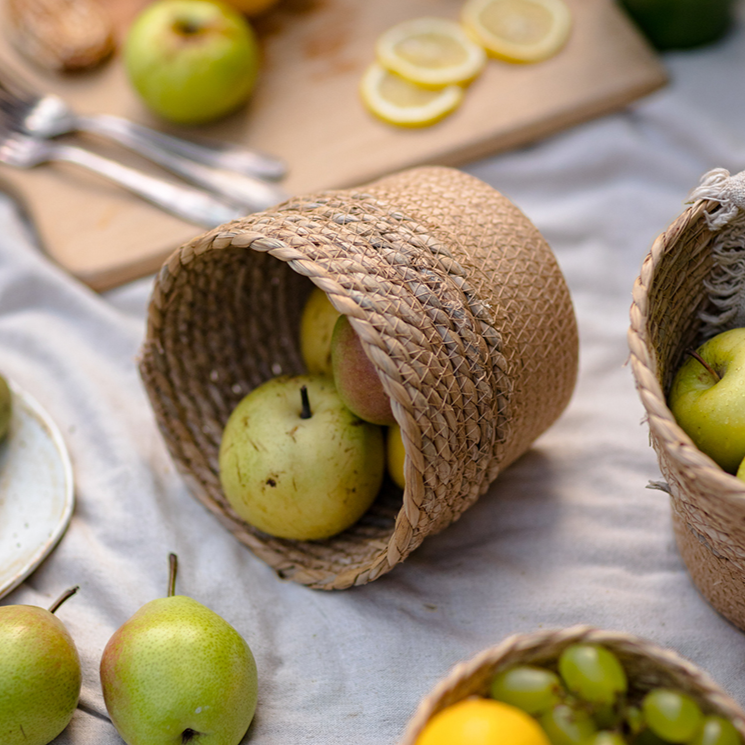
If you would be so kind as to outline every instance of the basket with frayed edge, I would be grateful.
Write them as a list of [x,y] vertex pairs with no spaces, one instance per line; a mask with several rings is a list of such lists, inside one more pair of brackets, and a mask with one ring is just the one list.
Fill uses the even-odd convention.
[[[195,496],[241,541],[283,577],[315,588],[340,589],[372,581],[405,559],[427,536],[443,529],[484,493],[497,474],[525,451],[565,408],[575,385],[578,351],[577,328],[568,288],[549,245],[519,209],[490,186],[453,168],[429,167],[409,170],[359,188],[295,197],[274,208],[222,226],[200,236],[171,254],[157,277],[150,302],[146,337],[141,351],[140,372],[167,446]],[[306,372],[299,352],[298,327],[303,304],[314,285],[321,288],[338,311],[347,315],[382,380],[406,448],[404,492],[387,482],[373,505],[355,526],[324,541],[291,541],[265,535],[239,519],[220,490],[218,452],[223,427],[234,407],[248,392],[275,375]]]
[[629,334],[630,361],[637,388],[646,412],[651,438],[665,482],[653,485],[670,492],[673,526],[679,551],[697,588],[720,613],[740,628],[745,630],[745,483],[722,469],[700,450],[676,423],[666,400],[673,378],[689,350],[722,331],[745,324],[745,172],[732,177],[725,169],[715,169],[702,177],[700,186],[691,193],[691,205],[656,239],[644,261],[634,287]]
[[518,665],[534,665],[548,668],[556,672],[558,659],[564,649],[573,644],[582,643],[602,645],[617,656],[627,674],[629,687],[628,701],[640,701],[644,694],[653,688],[662,687],[676,689],[691,696],[699,705],[705,715],[716,715],[730,720],[745,739],[745,712],[709,675],[672,650],[661,647],[645,639],[622,632],[604,630],[582,625],[567,628],[512,635],[496,646],[486,649],[468,660],[455,665],[421,702],[410,720],[398,745],[413,745],[430,719],[445,708],[471,696],[488,697],[491,683],[496,674]]

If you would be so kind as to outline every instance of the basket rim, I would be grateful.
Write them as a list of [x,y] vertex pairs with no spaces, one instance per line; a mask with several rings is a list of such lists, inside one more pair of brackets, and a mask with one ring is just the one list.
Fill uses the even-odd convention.
[[622,631],[608,630],[585,624],[578,624],[570,627],[543,629],[537,631],[516,633],[462,661],[455,664],[421,701],[407,725],[398,745],[415,745],[418,736],[429,719],[442,708],[440,703],[459,683],[490,667],[496,666],[507,656],[535,650],[552,643],[569,644],[579,642],[609,645],[651,660],[660,668],[672,669],[693,679],[708,703],[729,718],[745,739],[745,712],[735,700],[704,670],[672,649],[640,636]]
[[630,352],[629,360],[638,393],[646,412],[648,425],[652,433],[663,445],[668,456],[676,461],[699,486],[707,499],[720,499],[740,504],[745,496],[745,482],[726,472],[708,456],[698,449],[691,439],[677,423],[667,403],[666,396],[657,374],[657,360],[649,342],[649,293],[654,283],[660,264],[676,250],[680,237],[693,226],[705,220],[710,210],[719,206],[717,202],[709,200],[698,200],[680,214],[670,226],[656,238],[643,261],[639,275],[634,283],[627,340]]

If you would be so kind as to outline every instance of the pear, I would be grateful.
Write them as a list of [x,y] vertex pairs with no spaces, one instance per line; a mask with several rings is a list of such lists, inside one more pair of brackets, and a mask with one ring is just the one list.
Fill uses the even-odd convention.
[[331,340],[334,326],[340,315],[331,303],[325,292],[315,286],[304,304],[300,322],[300,352],[308,372],[312,374],[324,374],[331,375],[332,371],[331,358]]
[[224,494],[237,514],[248,523],[269,535],[296,540],[321,540],[336,535],[357,522],[369,508],[378,494],[385,473],[385,448],[382,428],[359,419],[343,404],[330,377],[319,375],[275,377],[258,386],[239,402],[226,423],[219,452],[219,475]]
[[404,467],[406,454],[400,427],[397,423],[387,428],[386,439],[386,461],[387,471],[390,477],[396,485],[403,489],[405,488],[405,476]]
[[128,745],[158,745],[163,742],[175,745],[238,745],[254,717],[257,700],[257,668],[249,646],[238,632],[215,612],[191,598],[174,594],[177,563],[176,554],[170,554],[169,596],[147,602],[112,635],[102,654],[100,673],[105,704],[117,732]]
[[67,726],[77,706],[81,687],[81,667],[77,649],[68,631],[54,613],[65,600],[77,591],[77,586],[65,592],[48,610],[37,606],[13,605],[0,607],[0,742],[4,745],[45,745],[55,739]]
[[340,315],[334,327],[331,342],[331,355],[333,375],[338,393],[345,405],[357,416],[365,421],[380,425],[392,425],[396,423],[392,413],[389,397],[385,391],[375,368],[363,349],[360,338],[353,328],[346,315]]

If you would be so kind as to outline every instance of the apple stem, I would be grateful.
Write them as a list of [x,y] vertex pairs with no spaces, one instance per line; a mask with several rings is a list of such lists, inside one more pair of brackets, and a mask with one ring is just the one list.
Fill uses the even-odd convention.
[[312,417],[312,412],[310,406],[309,397],[307,387],[303,385],[300,390],[302,405],[300,416],[303,419],[308,419]]
[[72,596],[80,589],[77,585],[68,589],[49,607],[49,612],[53,614],[66,600]]
[[174,553],[169,553],[169,576],[167,597],[171,597],[175,595],[175,588],[177,569],[178,564],[177,555]]
[[690,349],[686,352],[699,362],[710,374],[714,378],[716,382],[719,382],[721,379],[720,375],[705,361],[697,351]]

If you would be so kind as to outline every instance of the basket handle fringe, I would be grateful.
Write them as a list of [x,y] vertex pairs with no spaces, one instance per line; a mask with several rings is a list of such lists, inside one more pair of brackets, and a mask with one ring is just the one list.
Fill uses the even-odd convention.
[[708,200],[715,201],[721,204],[722,208],[714,213],[707,213],[705,219],[710,230],[718,230],[725,226],[737,215],[740,210],[745,210],[745,171],[742,171],[732,177],[729,171],[723,168],[716,168],[707,172],[701,177],[699,185],[691,193],[687,201],[689,203],[699,200]]

